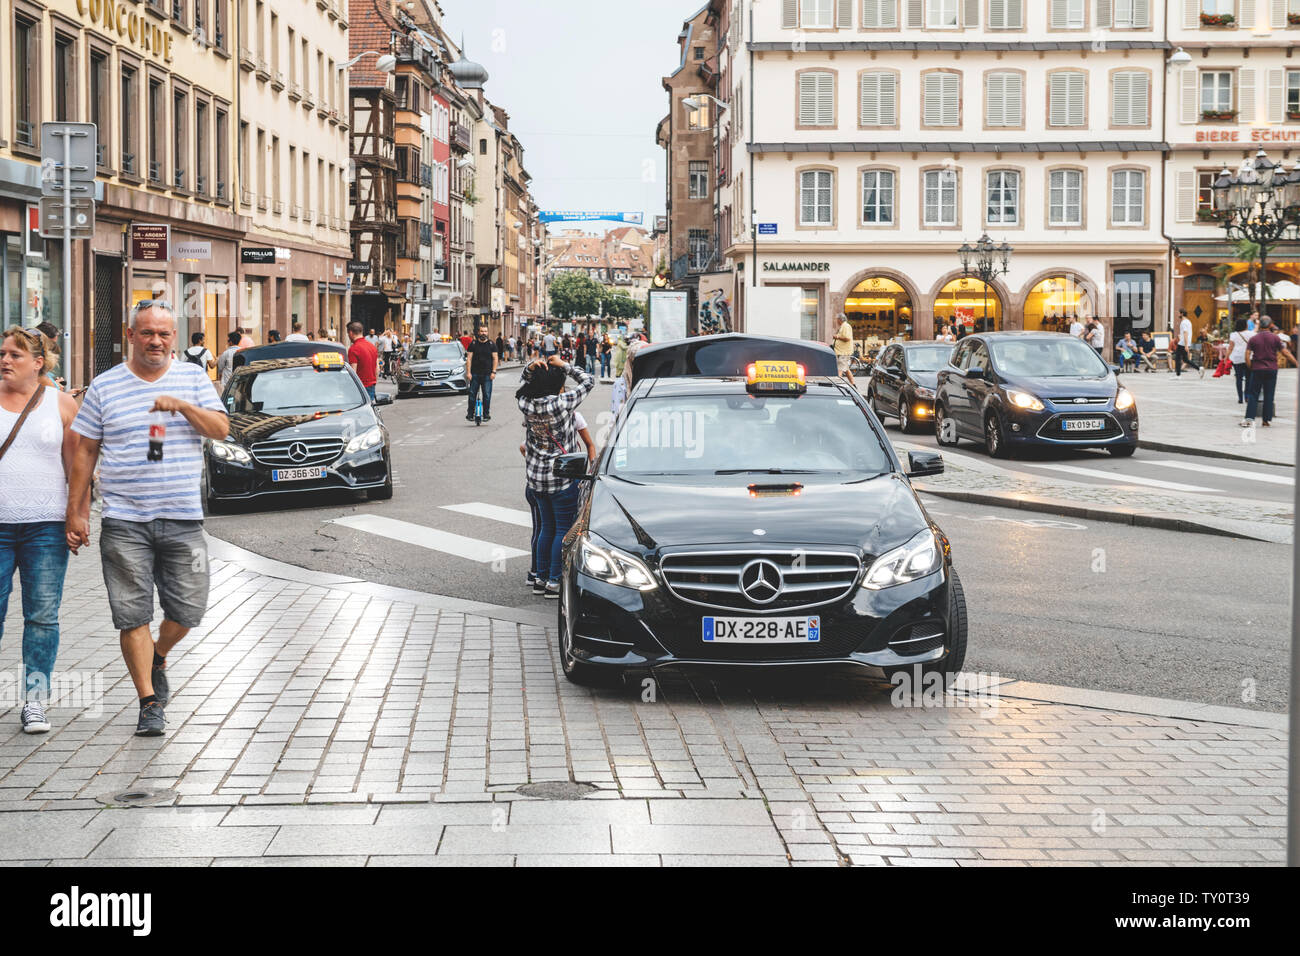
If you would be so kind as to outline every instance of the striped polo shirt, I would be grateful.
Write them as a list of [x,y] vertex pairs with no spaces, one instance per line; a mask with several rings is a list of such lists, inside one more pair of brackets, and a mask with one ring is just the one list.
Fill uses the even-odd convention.
[[162,462],[148,462],[150,411],[158,397],[171,396],[207,410],[224,411],[213,384],[203,369],[185,361],[172,361],[168,371],[155,382],[147,382],[134,375],[125,363],[115,366],[94,379],[72,427],[77,434],[101,442],[100,485],[103,498],[103,517],[144,523],[159,518],[178,520],[203,520],[200,485],[203,466],[202,437],[181,414],[165,414],[166,430]]

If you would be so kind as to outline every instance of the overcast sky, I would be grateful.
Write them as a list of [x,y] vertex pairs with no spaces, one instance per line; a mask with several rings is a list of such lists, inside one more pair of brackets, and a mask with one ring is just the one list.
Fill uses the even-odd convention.
[[[683,21],[698,11],[704,0],[548,0],[441,0],[446,30],[458,40],[463,32],[468,57],[484,65],[491,76],[485,90],[490,100],[510,113],[510,127],[523,144],[534,195],[541,209],[580,209],[642,211],[648,227],[664,209],[664,156],[654,140],[655,125],[667,113],[668,99],[660,80],[678,67],[677,36]],[[613,226],[595,223],[588,231]]]

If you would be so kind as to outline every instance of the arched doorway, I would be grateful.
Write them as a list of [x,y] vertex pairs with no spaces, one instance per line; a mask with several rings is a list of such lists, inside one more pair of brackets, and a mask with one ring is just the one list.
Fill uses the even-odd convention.
[[1000,330],[1003,326],[1003,309],[1001,299],[996,288],[983,282],[977,278],[956,278],[946,284],[936,297],[934,304],[934,320],[936,333],[945,326],[955,324],[964,326],[968,333]]
[[1026,296],[1023,310],[1025,331],[1068,332],[1071,325],[1075,320],[1085,323],[1095,316],[1095,307],[1090,293],[1079,276],[1072,274],[1062,274],[1045,278],[1032,287]]
[[844,312],[853,328],[855,341],[868,351],[874,351],[890,340],[897,338],[910,339],[913,333],[913,308],[911,296],[905,287],[895,280],[882,276],[872,276],[860,281],[845,298]]

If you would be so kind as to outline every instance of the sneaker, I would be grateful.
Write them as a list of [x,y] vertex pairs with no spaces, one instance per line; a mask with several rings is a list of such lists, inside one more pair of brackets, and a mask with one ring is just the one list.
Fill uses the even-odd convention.
[[1262,427],[1271,427],[1271,422],[1267,421],[1263,421],[1262,423]]
[[491,415],[489,414],[485,414],[483,418],[484,423],[485,422],[490,422],[491,420]]
[[25,703],[21,711],[21,723],[22,731],[27,734],[45,733],[51,731],[51,726],[45,714],[41,702],[34,700],[30,700]]
[[155,702],[141,706],[135,735],[142,737],[152,737],[161,736],[165,729],[165,713],[161,704]]
[[526,578],[525,587],[528,589],[535,589],[537,582],[535,574],[530,572]]
[[466,421],[470,422],[474,421],[474,417],[472,414],[468,414],[464,417]]
[[1253,420],[1249,419],[1246,419],[1239,423],[1239,426],[1243,428],[1248,428],[1253,427]]
[[560,596],[560,587],[558,581],[552,581],[545,586],[544,593],[544,597],[549,600],[554,599],[558,600]]
[[155,695],[160,705],[167,705],[169,698],[169,684],[164,664],[163,666],[153,666],[151,674],[151,679]]
[[539,579],[534,581],[533,588],[533,593],[536,595],[544,595],[546,591],[546,582]]

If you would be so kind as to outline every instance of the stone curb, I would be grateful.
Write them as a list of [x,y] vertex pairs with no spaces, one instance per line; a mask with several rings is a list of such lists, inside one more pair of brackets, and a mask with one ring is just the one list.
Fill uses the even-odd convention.
[[1208,534],[1262,542],[1288,544],[1294,541],[1294,529],[1277,525],[1279,533],[1275,536],[1264,536],[1259,533],[1260,525],[1242,522],[1257,533],[1250,533],[1227,524],[1216,524],[1209,520],[1195,520],[1168,514],[1141,512],[1133,509],[1080,506],[1063,500],[1037,496],[998,492],[970,492],[936,488],[914,480],[913,487],[920,493],[953,500],[1072,517],[1086,518],[1098,521],[1190,533]]
[[1142,449],[1193,456],[1222,459],[1280,467],[1288,467],[1295,468],[1295,463],[1291,461],[1280,461],[1247,456],[1193,446],[1173,444],[1140,439],[1137,446]]

